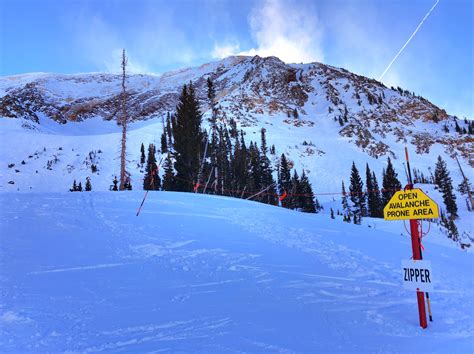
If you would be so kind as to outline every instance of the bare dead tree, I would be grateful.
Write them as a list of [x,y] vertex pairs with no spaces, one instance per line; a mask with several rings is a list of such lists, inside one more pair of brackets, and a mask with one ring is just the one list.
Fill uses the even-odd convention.
[[472,196],[472,193],[469,186],[469,182],[463,171],[463,170],[456,154],[455,157],[460,170],[465,184],[467,187],[467,192],[469,201],[470,199],[471,206],[471,210],[474,210],[474,200]]
[[126,74],[127,58],[125,53],[125,49],[123,49],[121,66],[122,68],[122,81],[121,104],[122,108],[121,121],[122,127],[121,150],[121,154],[120,158],[121,162],[120,173],[120,181],[119,190],[124,190],[128,177],[126,169],[126,149],[127,127],[127,110],[126,105],[127,97],[125,81],[126,81]]

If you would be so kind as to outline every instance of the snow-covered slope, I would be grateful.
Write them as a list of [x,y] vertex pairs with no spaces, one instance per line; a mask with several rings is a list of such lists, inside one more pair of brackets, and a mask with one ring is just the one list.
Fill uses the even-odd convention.
[[[82,183],[83,187],[87,176],[91,179],[93,191],[108,191],[114,177],[119,173],[119,155],[120,129],[114,123],[95,118],[79,123],[62,125],[46,118],[40,125],[40,131],[21,128],[21,120],[0,120],[0,129],[3,137],[0,141],[0,192],[61,192],[68,191],[74,180]],[[331,136],[318,135],[318,140],[310,140],[317,132],[312,128],[294,131],[282,122],[285,118],[281,116],[279,123],[266,124],[268,144],[275,144],[277,155],[270,155],[275,167],[277,165],[279,153],[285,152],[294,163],[297,170],[305,169],[312,183],[316,196],[325,208],[323,212],[328,218],[330,209],[341,210],[341,180],[349,186],[349,173],[353,160],[363,174],[366,162],[381,181],[381,170],[387,166],[384,158],[377,159],[369,156],[355,146],[349,144],[342,138],[335,139]],[[159,147],[162,128],[160,119],[147,120],[131,123],[128,140],[128,167],[134,189],[141,189],[145,169],[139,164],[141,143],[145,144],[154,143]],[[472,217],[467,208],[466,197],[456,192],[460,219],[456,220],[460,236],[460,242],[466,244],[472,243],[473,231]],[[412,166],[422,171],[427,175],[433,170],[437,154],[420,156],[412,153]],[[462,175],[455,161],[444,155],[441,146],[436,146],[434,150],[446,158],[455,187],[461,181]],[[443,199],[433,185],[419,186],[444,209]],[[403,161],[396,159],[394,163],[402,183],[406,183]],[[246,128],[248,140],[258,140],[260,136],[259,128]],[[465,165],[465,172],[472,182],[473,170]],[[401,144],[396,151],[401,155],[403,146]],[[299,144],[304,140],[312,142],[308,145]],[[97,167],[97,171],[92,172],[92,163]],[[443,234],[440,230],[435,229],[432,233]]]
[[432,261],[435,290],[430,295],[434,320],[425,331],[419,328],[415,293],[401,288],[400,261],[411,257],[410,239],[395,231],[401,222],[385,223],[386,230],[351,225],[316,214],[305,214],[248,201],[192,194],[161,192],[151,192],[140,217],[134,216],[143,194],[135,192],[60,193],[0,193],[0,347],[2,352],[156,352],[160,351],[183,352],[423,352],[468,353],[474,346],[474,284],[472,274],[473,254],[425,241],[425,258]]
[[[353,159],[363,165],[368,162],[379,174],[388,155],[394,159],[399,171],[403,171],[403,149],[407,145],[412,153],[413,164],[427,176],[438,154],[444,156],[458,183],[461,175],[453,158],[457,154],[465,167],[474,165],[474,140],[472,134],[465,134],[472,122],[457,119],[423,98],[400,88],[391,89],[376,81],[322,63],[300,64],[286,64],[274,57],[265,58],[237,56],[200,66],[167,73],[161,76],[133,75],[127,78],[129,116],[137,123],[135,128],[144,126],[143,119],[154,128],[146,130],[159,138],[161,126],[156,125],[168,111],[173,113],[182,85],[192,81],[200,98],[205,118],[209,117],[209,106],[206,93],[206,81],[209,76],[214,81],[219,107],[219,118],[223,121],[233,118],[249,134],[246,140],[259,140],[258,130],[263,127],[267,129],[269,142],[276,145],[278,154],[286,153],[299,169],[305,168],[315,182],[322,181],[327,190],[326,180],[339,181],[346,176],[350,167],[347,160]],[[117,131],[109,120],[117,117],[121,78],[117,75],[96,73],[90,74],[66,75],[39,73],[0,78],[0,132],[7,148],[19,149],[17,144],[10,144],[8,137],[11,133],[5,126],[7,118],[17,118],[23,125],[47,134],[70,135],[97,135]],[[130,158],[134,160],[138,149],[131,145]],[[108,154],[116,146],[101,150]],[[469,177],[473,176],[472,169],[466,169]],[[91,121],[105,120],[103,125]],[[98,148],[90,144],[90,150]],[[299,117],[292,116],[295,110]]]
[[[246,141],[260,141],[260,128],[266,128],[268,145],[275,145],[277,154],[270,156],[275,167],[281,154],[285,153],[300,174],[303,168],[309,177],[319,200],[337,210],[340,206],[341,180],[347,184],[353,160],[363,175],[366,162],[376,174],[381,185],[381,173],[390,155],[402,183],[406,183],[404,160],[404,146],[409,148],[412,166],[428,177],[433,171],[437,156],[441,155],[447,163],[455,188],[462,181],[462,174],[453,156],[457,154],[468,178],[474,181],[474,145],[472,134],[457,133],[453,127],[468,128],[471,123],[456,119],[426,100],[403,90],[387,88],[377,81],[353,74],[345,70],[318,63],[288,65],[273,57],[263,58],[257,57],[233,57],[200,66],[167,73],[161,76],[133,75],[126,80],[130,98],[129,111],[132,118],[128,140],[128,167],[134,188],[141,188],[144,170],[139,164],[140,144],[155,143],[159,148],[162,129],[162,118],[168,110],[173,113],[182,85],[192,81],[200,97],[204,114],[204,128],[208,128],[209,108],[206,96],[206,78],[211,77],[215,83],[221,122],[233,118],[246,134]],[[115,122],[120,89],[120,78],[116,75],[100,73],[69,75],[39,73],[0,78],[0,192],[68,191],[74,179],[83,183],[90,176],[94,191],[107,191],[119,170],[119,149],[120,129]],[[473,232],[464,196],[458,195],[461,232]],[[92,163],[99,169],[92,173]],[[299,113],[297,119],[293,115],[294,109]]]

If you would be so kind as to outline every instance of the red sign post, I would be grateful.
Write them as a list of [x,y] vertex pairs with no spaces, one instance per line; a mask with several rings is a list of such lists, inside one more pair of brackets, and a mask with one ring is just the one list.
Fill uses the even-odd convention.
[[[422,253],[421,248],[419,231],[418,224],[418,220],[410,219],[410,230],[411,234],[412,248],[413,260],[422,260]],[[419,314],[420,326],[423,328],[427,328],[426,309],[425,310],[424,292],[417,290],[417,297]],[[406,189],[412,189],[413,185],[409,184]]]
[[[422,252],[421,237],[423,237],[420,223],[422,219],[431,219],[439,217],[439,209],[436,203],[430,198],[419,188],[414,190],[407,148],[405,148],[408,180],[408,184],[403,191],[396,191],[384,208],[384,220],[409,220],[412,245],[412,258],[413,262],[419,261],[415,270],[411,269],[416,273],[422,270],[432,271],[426,268],[419,268],[422,266],[431,268],[430,262],[422,261]],[[420,326],[427,329],[427,320],[424,295],[426,291],[426,298],[430,321],[432,321],[430,302],[428,291],[432,290],[431,283],[431,279],[426,277],[427,281],[424,280],[422,275],[419,283],[416,283],[414,287],[417,291],[417,299],[418,305]],[[405,275],[404,281],[408,280]],[[412,267],[408,266],[405,270]],[[404,283],[404,287],[408,284]],[[430,283],[428,287],[426,283]]]
[[[410,219],[410,231],[411,235],[412,247],[413,260],[422,260],[422,254],[418,224],[418,220],[414,219]],[[417,290],[417,297],[419,316],[420,325],[423,329],[427,328],[426,309],[425,310],[424,292]],[[407,190],[413,189],[413,187],[408,155],[408,150],[405,146],[406,159],[408,172],[409,183],[406,187]]]

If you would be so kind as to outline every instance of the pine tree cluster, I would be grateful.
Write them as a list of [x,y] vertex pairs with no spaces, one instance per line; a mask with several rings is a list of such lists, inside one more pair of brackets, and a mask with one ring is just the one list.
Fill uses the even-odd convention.
[[343,220],[347,222],[352,222],[356,224],[360,224],[362,217],[367,216],[377,218],[383,218],[383,208],[393,196],[395,192],[401,189],[401,184],[391,162],[389,157],[387,163],[387,168],[383,170],[383,182],[382,189],[380,189],[375,173],[372,171],[367,163],[366,166],[365,187],[359,172],[354,162],[351,167],[349,193],[347,192],[343,181],[342,183],[342,210]]
[[86,180],[85,186],[83,189],[82,182],[80,182],[77,184],[76,180],[73,181],[73,185],[72,186],[69,190],[71,192],[77,192],[88,191],[92,191],[92,185],[89,177],[87,177]]
[[[467,134],[472,135],[474,131],[474,123],[473,121],[469,121],[466,119],[464,119],[464,127],[462,127],[459,125],[457,117],[455,117],[455,131],[459,134]],[[467,125],[467,129],[466,127]]]
[[[268,154],[276,154],[274,146],[269,149],[267,145],[265,128],[260,130],[260,143],[252,141],[246,143],[244,131],[238,129],[234,119],[228,119],[221,107],[217,104],[213,82],[208,78],[208,98],[211,109],[210,126],[209,133],[201,128],[202,118],[199,101],[191,83],[184,85],[174,114],[168,114],[161,138],[161,155],[164,161],[161,180],[156,157],[157,152],[154,145],[149,144],[144,183],[144,189],[155,190],[195,192],[245,198],[273,205],[279,205],[279,192],[285,191],[288,197],[282,199],[282,206],[307,212],[316,212],[319,208],[307,176],[303,171],[301,178],[295,173],[290,178],[290,168],[281,161],[280,165],[278,183],[273,177],[274,170]],[[141,163],[145,164],[143,143],[141,149]],[[285,176],[282,181],[280,177],[283,172]]]
[[289,163],[285,155],[282,154],[280,161],[278,172],[278,182],[281,205],[286,208],[297,210],[304,212],[315,213],[321,210],[321,207],[313,192],[311,184],[304,170],[303,171],[300,178],[296,170],[293,171],[293,176],[291,176],[291,168],[289,167]]

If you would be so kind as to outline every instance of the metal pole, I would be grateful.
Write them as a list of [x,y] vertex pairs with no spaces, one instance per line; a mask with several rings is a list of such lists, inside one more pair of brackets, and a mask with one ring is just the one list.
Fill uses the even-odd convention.
[[255,197],[261,194],[266,191],[274,185],[276,183],[273,183],[271,184],[259,192],[247,198],[246,199],[246,200],[250,200]]
[[[139,216],[141,210],[147,197],[149,190],[146,190],[144,197],[137,211],[136,216]],[[154,186],[154,179],[155,171],[152,170],[151,173],[150,187]],[[164,158],[161,158],[158,165],[157,166],[156,174],[158,175],[158,171],[163,159]]]
[[206,183],[205,186],[204,191],[203,189],[203,194],[205,194],[208,186],[208,184],[210,180],[214,167],[212,167]]

